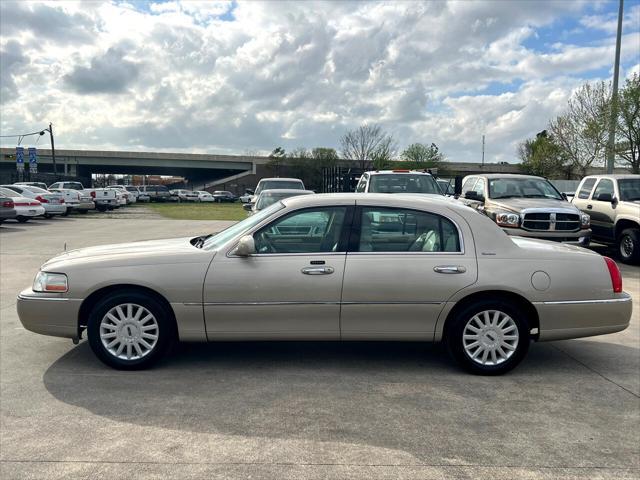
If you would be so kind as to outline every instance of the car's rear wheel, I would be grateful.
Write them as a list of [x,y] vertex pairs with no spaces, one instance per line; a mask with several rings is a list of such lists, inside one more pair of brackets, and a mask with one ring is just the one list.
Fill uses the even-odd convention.
[[29,217],[21,216],[17,216],[16,219],[19,223],[27,223],[25,222],[29,221]]
[[622,231],[618,238],[618,254],[622,262],[629,264],[640,264],[640,230],[632,228],[630,229],[626,229]]
[[119,292],[107,296],[94,307],[88,319],[87,334],[90,346],[97,357],[107,365],[117,369],[132,370],[148,368],[157,362],[165,353],[175,338],[171,315],[162,304],[150,295],[135,292],[131,293]]
[[527,353],[530,341],[529,332],[529,327],[526,317],[510,303],[496,300],[483,300],[472,304],[458,312],[447,329],[446,340],[450,353],[463,367],[474,374],[487,375],[497,375],[505,373],[512,369],[520,363]]

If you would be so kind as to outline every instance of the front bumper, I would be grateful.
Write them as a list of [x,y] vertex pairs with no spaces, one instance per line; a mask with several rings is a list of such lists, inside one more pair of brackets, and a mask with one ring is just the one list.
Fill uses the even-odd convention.
[[590,244],[591,236],[591,229],[584,229],[577,232],[551,231],[529,231],[518,228],[511,228],[501,227],[508,235],[554,241],[582,246],[587,246]]
[[539,341],[567,339],[614,333],[626,329],[629,325],[632,312],[632,297],[625,292],[612,299],[594,300],[561,301],[541,302],[533,302],[538,313],[540,326],[539,335]]
[[25,329],[41,334],[75,339],[78,335],[78,328],[79,310],[83,299],[64,298],[59,294],[50,294],[33,292],[30,288],[19,293],[17,300],[17,312],[20,320]]

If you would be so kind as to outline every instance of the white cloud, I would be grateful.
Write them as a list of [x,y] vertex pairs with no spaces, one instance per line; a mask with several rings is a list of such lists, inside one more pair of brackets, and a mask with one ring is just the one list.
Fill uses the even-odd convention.
[[[478,159],[481,134],[487,134],[487,159],[514,161],[517,142],[545,128],[549,119],[560,113],[572,91],[595,73],[611,68],[614,41],[610,34],[602,41],[602,27],[591,23],[611,15],[593,8],[592,2],[486,1],[430,2],[208,2],[180,1],[151,3],[146,10],[137,5],[114,2],[1,3],[3,33],[0,44],[2,110],[13,112],[0,118],[1,131],[33,130],[50,121],[57,127],[59,148],[105,148],[242,153],[247,150],[269,151],[276,146],[337,146],[341,133],[364,122],[377,122],[396,136],[401,147],[415,141],[436,142],[451,160],[472,161]],[[562,16],[572,18],[584,31],[597,30],[599,40],[566,45],[559,30],[554,47],[541,52],[526,46]],[[637,25],[626,28],[622,56],[625,76],[637,66],[637,48],[640,38]],[[629,12],[631,19],[640,8]]]

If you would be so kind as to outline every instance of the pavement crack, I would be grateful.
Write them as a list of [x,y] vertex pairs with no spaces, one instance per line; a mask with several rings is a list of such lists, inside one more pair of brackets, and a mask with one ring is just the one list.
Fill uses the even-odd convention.
[[609,378],[600,372],[591,367],[577,358],[561,348],[555,345],[551,345],[551,346],[579,364],[593,373],[599,376],[605,380],[636,397],[636,398],[640,398],[640,395],[632,391],[620,384]]

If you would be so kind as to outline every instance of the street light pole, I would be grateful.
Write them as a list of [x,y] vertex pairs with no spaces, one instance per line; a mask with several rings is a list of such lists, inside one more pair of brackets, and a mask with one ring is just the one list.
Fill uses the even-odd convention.
[[57,171],[55,155],[54,137],[53,134],[52,123],[50,123],[48,129],[47,129],[50,134],[51,149],[52,157],[53,168],[54,176],[54,180],[57,180]]
[[615,156],[615,136],[617,119],[618,83],[620,56],[621,40],[623,11],[623,0],[619,0],[619,6],[617,32],[615,57],[613,82],[611,102],[611,112],[608,141],[606,155],[606,167],[609,174],[613,173]]

